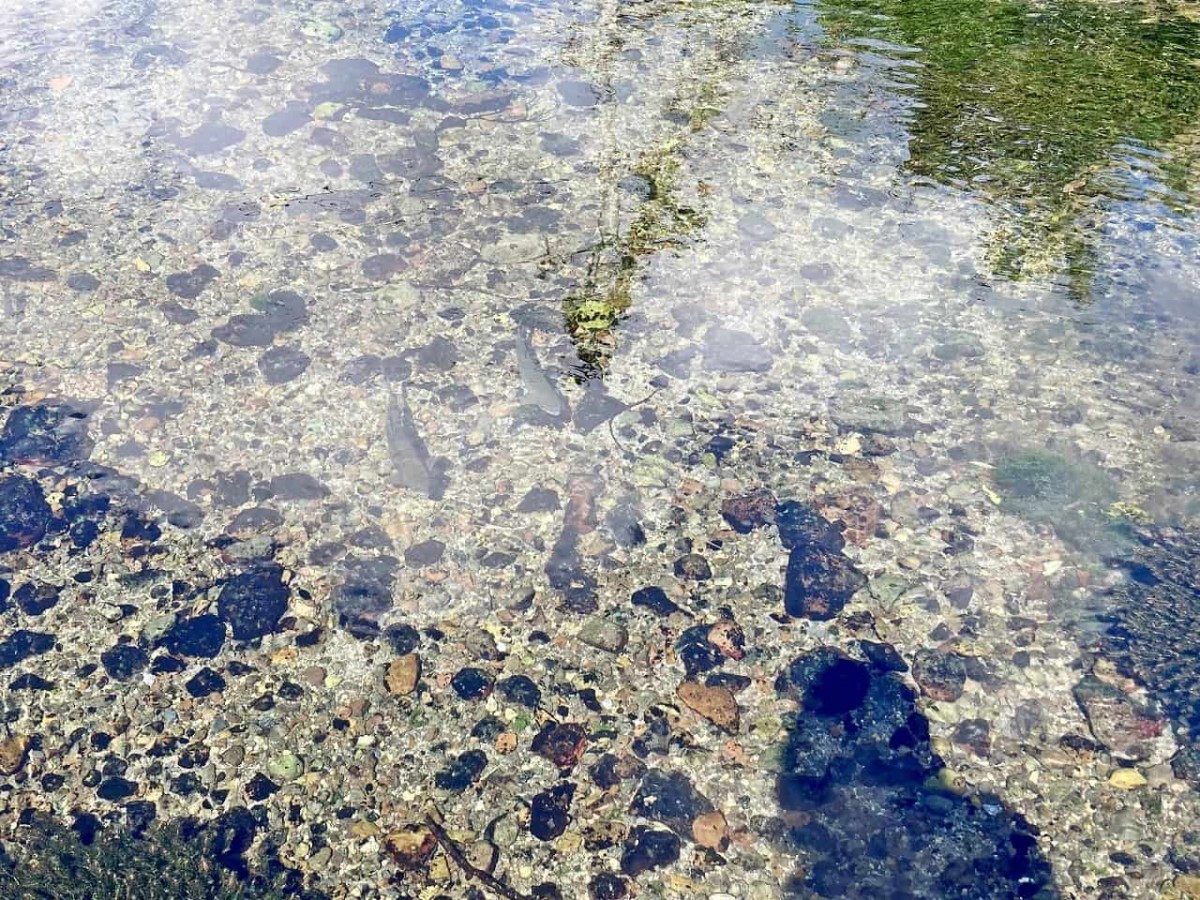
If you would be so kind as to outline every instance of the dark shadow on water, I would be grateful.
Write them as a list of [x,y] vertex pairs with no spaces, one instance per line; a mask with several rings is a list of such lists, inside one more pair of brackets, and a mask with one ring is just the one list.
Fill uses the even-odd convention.
[[796,658],[776,681],[777,690],[797,698],[802,707],[791,724],[778,786],[783,843],[800,857],[801,868],[787,886],[787,897],[885,898],[1056,898],[1049,865],[1038,847],[1037,829],[995,796],[970,790],[949,774],[931,746],[928,721],[916,706],[916,692],[902,681],[900,673],[907,668],[893,647],[864,641],[859,646],[862,660],[826,646]]

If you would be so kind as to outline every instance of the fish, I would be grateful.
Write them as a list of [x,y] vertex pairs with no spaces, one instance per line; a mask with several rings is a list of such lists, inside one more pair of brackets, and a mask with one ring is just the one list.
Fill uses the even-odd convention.
[[405,487],[432,497],[437,485],[437,475],[428,449],[417,428],[402,385],[399,393],[391,392],[389,396],[386,424],[386,438],[389,452],[395,471],[395,481]]
[[524,392],[525,401],[552,416],[560,416],[566,411],[566,400],[541,366],[534,353],[531,342],[531,332],[524,328],[519,328],[516,335],[516,354],[519,372]]

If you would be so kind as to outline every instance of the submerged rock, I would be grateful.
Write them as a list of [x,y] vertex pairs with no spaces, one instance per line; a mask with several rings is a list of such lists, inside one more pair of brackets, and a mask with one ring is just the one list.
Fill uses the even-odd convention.
[[784,596],[785,608],[788,615],[818,620],[832,619],[839,614],[853,595],[867,584],[867,579],[846,556],[814,545],[793,547],[787,567]]
[[52,464],[60,464],[87,458],[91,453],[93,444],[88,435],[86,411],[60,403],[43,402],[13,409],[0,432],[0,463],[38,462]]
[[631,804],[631,811],[635,814],[663,824],[682,837],[690,838],[694,821],[700,816],[713,812],[715,808],[709,799],[699,792],[685,773],[650,770],[645,776],[640,787]]
[[230,625],[234,639],[249,640],[262,637],[277,630],[279,622],[286,611],[290,592],[283,580],[283,568],[277,565],[271,564],[230,578],[223,586],[217,601],[218,614]]
[[791,723],[777,786],[780,805],[788,813],[787,844],[801,858],[801,870],[786,888],[787,896],[820,897],[873,896],[968,897],[992,900],[1036,897],[1051,884],[1050,868],[1037,848],[1036,831],[1021,815],[1007,811],[999,799],[984,795],[977,804],[932,787],[942,763],[932,750],[927,719],[918,711],[915,694],[891,669],[851,658],[835,648],[823,647],[796,658],[778,678],[776,688],[799,699],[803,708]]

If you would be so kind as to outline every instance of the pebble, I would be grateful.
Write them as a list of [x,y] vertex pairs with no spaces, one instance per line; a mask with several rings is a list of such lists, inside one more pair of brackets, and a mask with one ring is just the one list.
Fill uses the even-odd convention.
[[570,820],[569,811],[575,790],[575,785],[569,782],[562,782],[553,787],[534,796],[530,808],[530,831],[533,836],[543,841],[554,840],[564,833]]
[[712,575],[711,567],[705,557],[699,554],[691,553],[677,559],[674,564],[674,571],[677,577],[686,580],[701,581],[711,579]]
[[286,751],[270,759],[267,764],[267,771],[272,776],[286,782],[294,781],[303,773],[304,767],[303,761],[293,753]]
[[729,845],[728,827],[725,817],[719,810],[698,816],[692,824],[692,837],[698,845],[719,852],[724,852]]
[[726,687],[704,685],[695,681],[687,680],[678,685],[677,693],[681,700],[691,709],[728,733],[735,733],[738,729],[740,718],[740,712],[736,701],[731,691]]
[[1109,784],[1114,787],[1127,790],[1138,788],[1147,785],[1147,780],[1140,772],[1135,769],[1129,768],[1118,768],[1112,772],[1108,780]]
[[451,686],[461,699],[469,701],[481,701],[491,694],[494,682],[492,676],[482,669],[471,667],[465,667],[457,672],[451,680]]
[[14,735],[0,740],[0,774],[11,776],[17,774],[24,767],[31,741],[30,737],[23,735]]
[[544,727],[533,740],[531,748],[534,753],[546,759],[562,771],[568,771],[573,768],[582,755],[587,743],[587,733],[582,726],[572,723],[557,723],[551,722]]
[[636,826],[630,833],[625,845],[620,862],[621,870],[625,875],[635,878],[645,872],[668,866],[676,862],[680,858],[681,844],[679,837],[669,830],[644,826]]
[[681,611],[679,606],[669,599],[665,591],[661,587],[651,586],[636,590],[631,596],[631,605],[645,607],[657,615],[665,617]]
[[384,679],[387,690],[394,696],[407,696],[415,691],[421,674],[421,659],[416,653],[409,653],[392,661],[389,665]]
[[596,649],[615,654],[624,650],[628,642],[628,631],[622,624],[601,616],[594,616],[587,619],[583,624],[577,636],[581,642]]
[[485,752],[478,750],[472,750],[464,753],[455,758],[443,769],[434,775],[434,783],[440,789],[455,793],[459,793],[465,790],[478,779],[487,765],[487,758]]

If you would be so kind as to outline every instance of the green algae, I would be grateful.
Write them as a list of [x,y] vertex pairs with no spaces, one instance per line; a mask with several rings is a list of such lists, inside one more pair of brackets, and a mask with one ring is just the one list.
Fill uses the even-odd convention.
[[1060,454],[1044,450],[1022,450],[1001,455],[992,476],[1005,511],[1033,522],[1052,526],[1060,538],[1079,548],[1112,553],[1128,544],[1132,530],[1138,523],[1133,504],[1118,501],[1118,486],[1111,476],[1096,466],[1072,460]]
[[[1001,210],[989,246],[990,264],[997,274],[1012,277],[1065,271],[1075,297],[1086,299],[1096,270],[1098,215],[1109,202],[1147,197],[1183,213],[1194,207],[1200,109],[1200,24],[1166,10],[1152,15],[1140,4],[1108,4],[1063,0],[1036,4],[1009,0],[823,0],[819,20],[834,41],[879,38],[915,51],[896,49],[908,62],[898,74],[917,101],[910,115],[907,172],[982,194]],[[1125,176],[1131,157],[1143,174]]]
[[77,832],[42,814],[27,817],[11,839],[0,842],[0,896],[29,900],[285,900],[324,900],[324,895],[305,889],[296,882],[296,873],[276,864],[265,873],[250,873],[241,857],[245,848],[214,824],[204,826],[191,820],[153,825],[143,833],[127,828],[108,827],[85,841]]

